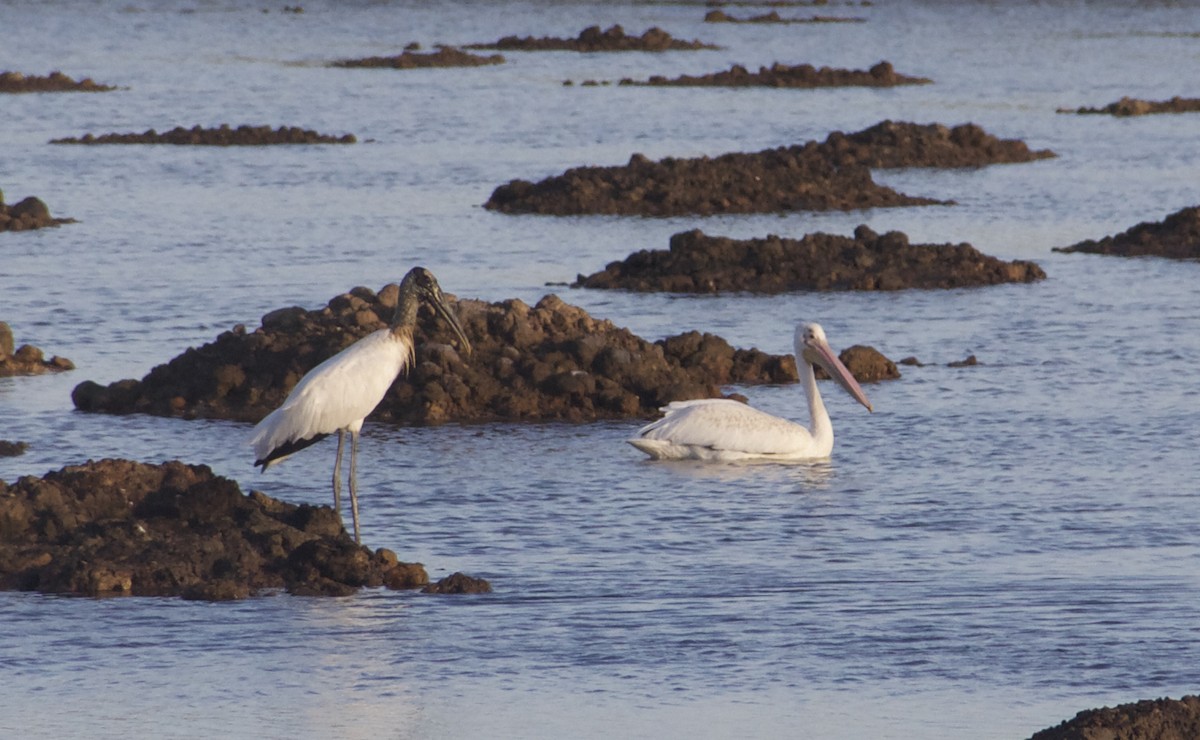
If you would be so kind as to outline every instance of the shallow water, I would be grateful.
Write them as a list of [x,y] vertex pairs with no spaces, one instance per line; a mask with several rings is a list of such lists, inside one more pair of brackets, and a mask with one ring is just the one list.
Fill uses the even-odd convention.
[[[184,459],[286,500],[325,503],[332,448],[320,447],[261,477],[251,468],[244,424],[76,414],[68,396],[77,382],[131,377],[283,305],[317,306],[358,284],[377,288],[424,263],[458,296],[535,301],[549,291],[651,339],[691,329],[717,332],[735,345],[787,352],[795,320],[821,320],[836,348],[861,343],[930,363],[868,390],[877,412],[868,415],[843,394],[826,393],[839,438],[831,462],[812,466],[651,464],[622,442],[639,424],[367,427],[361,450],[364,540],[425,563],[434,579],[460,569],[493,581],[494,595],[458,599],[379,591],[328,601],[277,595],[234,604],[0,594],[0,733],[6,736],[311,737],[1022,737],[1091,706],[1196,691],[1200,661],[1200,511],[1194,505],[1200,468],[1200,315],[1194,299],[1200,264],[1056,254],[1050,248],[1106,235],[1200,202],[1196,119],[1185,115],[1124,119],[1056,115],[1055,108],[1194,94],[1183,81],[1200,78],[1200,7],[1193,3],[892,3],[819,9],[869,18],[864,24],[764,26],[702,24],[703,6],[678,4],[309,2],[300,16],[249,2],[0,2],[6,66],[28,73],[63,72],[129,88],[112,94],[0,96],[0,156],[9,202],[33,193],[79,224],[0,237],[0,296],[17,340],[72,359],[80,369],[58,376],[0,379],[0,437],[30,443],[25,456],[0,460],[4,481],[95,458]],[[878,172],[877,179],[910,194],[958,200],[955,207],[679,219],[509,217],[480,208],[495,186],[512,178],[538,179],[574,165],[763,149],[860,129],[884,119],[968,123],[1060,153],[1056,160],[975,170]],[[1050,277],[1040,284],[945,292],[694,297],[644,296],[553,287],[691,227],[739,237],[851,231],[858,223],[906,232],[914,242],[969,242],[996,256],[1038,260]],[[637,34],[651,25],[724,45],[721,51],[668,54],[510,54],[502,67],[422,71],[324,69],[324,60],[518,35],[565,35],[616,21]],[[688,73],[781,62],[864,68],[882,59],[936,84],[890,90],[750,91],[562,86],[561,81]],[[360,137],[356,146],[242,149],[48,146],[50,137],[225,123],[292,125]],[[797,388],[742,388],[758,407],[801,417]],[[972,353],[981,366],[947,368]]]

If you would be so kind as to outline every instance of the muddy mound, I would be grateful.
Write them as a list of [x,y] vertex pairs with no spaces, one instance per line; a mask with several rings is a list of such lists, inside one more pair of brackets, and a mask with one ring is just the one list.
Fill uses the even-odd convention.
[[1079,712],[1073,719],[1065,721],[1056,727],[1043,730],[1032,735],[1031,740],[1193,740],[1200,737],[1200,696],[1190,695],[1177,700],[1162,698],[1154,700],[1144,700],[1111,708],[1092,709]]
[[1061,113],[1086,114],[1104,114],[1122,117],[1155,114],[1195,112],[1200,111],[1200,98],[1183,98],[1176,96],[1166,101],[1149,101],[1127,97],[1123,97],[1119,100],[1101,108],[1083,107],[1075,109],[1060,108],[1057,112]]
[[328,66],[346,68],[382,68],[403,69],[453,67],[470,67],[502,64],[506,61],[500,53],[484,56],[472,54],[450,47],[441,47],[434,52],[420,53],[413,50],[406,50],[399,55],[382,57],[377,56],[355,59],[344,59],[333,62]]
[[188,129],[179,126],[162,134],[151,128],[142,133],[110,133],[97,136],[90,133],[78,138],[62,138],[50,140],[50,144],[74,144],[91,145],[114,144],[161,144],[203,146],[253,146],[299,144],[351,144],[357,141],[355,136],[351,134],[341,136],[327,135],[297,127],[280,126],[277,130],[267,126],[241,125],[235,128],[226,123],[214,128],[204,128],[198,125]]
[[0,589],[93,595],[121,594],[212,599],[243,598],[264,589],[284,588],[293,593],[311,595],[347,595],[362,587],[417,588],[429,582],[423,566],[398,562],[393,552],[381,549],[373,552],[354,543],[331,508],[289,504],[255,492],[245,496],[234,482],[213,474],[209,468],[172,461],[157,466],[119,459],[66,467],[41,478],[25,476],[9,487],[0,482]]
[[59,71],[53,71],[47,76],[27,75],[14,71],[0,72],[0,93],[66,92],[99,92],[116,90],[116,87],[96,83],[90,77],[77,81]]
[[1048,150],[1032,151],[1021,141],[999,139],[971,123],[953,127],[885,121],[857,133],[831,133],[825,142],[813,142],[750,153],[728,153],[714,158],[664,159],[656,162],[636,153],[625,166],[587,166],[574,168],[535,183],[517,179],[496,188],[484,207],[510,214],[578,215],[591,214],[665,216],[794,211],[851,210],[864,208],[946,204],[933,199],[908,196],[873,182],[869,168],[982,166],[988,164],[1022,162],[1056,156]]
[[832,160],[842,165],[859,164],[874,168],[930,167],[943,168],[974,167],[996,164],[1023,163],[1057,156],[1051,150],[1032,150],[1021,140],[1001,139],[988,133],[975,124],[964,124],[952,127],[936,124],[923,125],[903,122],[884,121],[862,131],[850,134],[833,132],[823,144]]
[[[705,335],[692,346],[664,340],[654,345],[605,320],[598,320],[551,294],[532,307],[516,299],[497,303],[463,300],[453,303],[475,351],[467,362],[454,350],[452,330],[424,315],[416,336],[416,361],[408,375],[397,381],[370,418],[402,424],[498,420],[585,420],[650,416],[669,401],[722,395],[718,386],[731,383],[793,382],[798,378],[792,358],[750,350],[735,350],[719,337]],[[362,287],[332,299],[324,309],[308,311],[296,306],[264,315],[261,328],[248,333],[242,325],[157,367],[142,380],[123,380],[104,387],[88,380],[74,388],[72,399],[79,410],[257,421],[281,404],[297,381],[313,367],[371,331],[385,327],[392,316],[398,290],[393,283],[378,293]]]
[[40,348],[30,345],[15,346],[13,333],[7,323],[0,321],[0,378],[21,375],[36,375],[48,372],[57,372],[75,369],[74,364],[68,359],[56,356],[46,361],[44,353]]
[[776,10],[764,14],[742,18],[738,18],[728,15],[723,10],[715,9],[707,12],[704,18],[704,22],[715,23],[773,23],[788,24],[795,23],[804,24],[827,23],[858,23],[865,22],[866,18],[858,17],[825,16],[817,15],[805,18],[785,18],[780,16]]
[[627,34],[619,24],[602,31],[598,25],[586,28],[574,39],[547,37],[538,38],[510,36],[504,37],[493,43],[470,44],[463,48],[479,50],[502,50],[535,51],[559,50],[587,52],[634,51],[659,52],[673,50],[695,50],[720,48],[697,40],[686,41],[673,38],[670,34],[658,27],[652,27],[639,36]]
[[23,231],[62,225],[68,223],[75,223],[74,219],[61,219],[52,217],[46,204],[38,198],[31,196],[25,198],[15,204],[10,205],[5,203],[3,193],[0,191],[0,232],[9,231]]
[[1170,215],[1160,222],[1142,222],[1129,229],[1114,236],[1107,236],[1099,240],[1087,240],[1068,247],[1054,248],[1055,252],[1080,252],[1124,256],[1157,256],[1178,259],[1200,259],[1200,207],[1187,207]]
[[653,86],[692,86],[810,88],[855,86],[888,87],[903,85],[927,84],[932,81],[926,78],[912,77],[897,73],[889,62],[883,61],[866,70],[851,70],[826,67],[816,68],[809,64],[789,66],[777,63],[769,67],[762,67],[754,74],[741,65],[733,65],[730,70],[699,76],[684,75],[671,79],[661,76],[653,76],[645,81],[636,81],[627,78],[621,80],[620,85]]
[[813,290],[896,290],[916,288],[957,288],[1013,282],[1031,282],[1045,278],[1045,274],[1035,263],[1023,261],[1006,262],[979,252],[969,244],[912,245],[905,234],[893,231],[880,235],[863,225],[850,237],[815,232],[797,240],[770,235],[765,238],[741,240],[707,235],[698,229],[672,235],[669,250],[642,250],[587,277],[580,275],[573,287],[692,293],[742,292],[773,293]]

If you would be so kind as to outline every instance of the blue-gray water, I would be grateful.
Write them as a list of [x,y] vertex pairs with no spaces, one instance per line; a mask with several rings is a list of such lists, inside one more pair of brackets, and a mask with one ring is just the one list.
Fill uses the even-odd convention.
[[[29,442],[27,455],[0,460],[6,481],[94,458],[183,459],[288,500],[325,503],[333,448],[317,447],[263,476],[253,471],[245,424],[76,414],[68,396],[77,382],[134,377],[233,326],[294,303],[312,308],[358,284],[377,288],[424,263],[458,296],[535,301],[550,290],[649,339],[700,328],[738,345],[785,353],[796,320],[821,320],[836,348],[866,342],[896,359],[912,354],[931,364],[868,390],[875,414],[826,389],[838,437],[832,461],[818,466],[652,464],[622,442],[638,423],[366,428],[360,461],[365,541],[425,563],[435,579],[459,569],[492,580],[493,596],[457,598],[379,591],[336,600],[271,596],[232,604],[0,594],[0,734],[9,737],[605,737],[1018,738],[1089,707],[1200,689],[1200,308],[1195,300],[1200,264],[1053,254],[1050,248],[1106,235],[1200,202],[1200,118],[1184,115],[1122,119],[1057,115],[1055,108],[1200,94],[1200,6],[1194,3],[891,3],[817,8],[869,19],[860,25],[704,25],[702,4],[306,2],[296,16],[276,2],[0,2],[0,67],[44,75],[54,69],[129,88],[115,93],[0,96],[0,185],[10,203],[32,193],[80,223],[38,232],[0,234],[0,316],[23,342],[72,359],[79,369],[59,376],[0,379],[0,438]],[[884,119],[967,123],[1059,153],[1055,160],[974,170],[879,172],[877,179],[910,194],[957,199],[955,207],[679,219],[509,217],[481,209],[493,187],[514,177],[537,179],[576,165],[754,150],[860,129]],[[858,223],[906,232],[914,242],[970,242],[992,255],[1037,260],[1051,277],[1038,284],[965,291],[682,298],[546,288],[694,227],[739,237],[851,231]],[[575,36],[585,25],[614,23],[719,43],[722,51],[658,54],[509,53],[502,67],[413,71],[325,69],[326,60],[523,35]],[[709,90],[580,87],[580,80],[703,72],[781,62],[864,68],[882,59],[936,84],[889,90]],[[52,137],[226,123],[294,125],[360,137],[356,146],[239,148],[48,146]],[[749,388],[752,403],[780,414],[804,417],[797,388]],[[946,368],[973,352],[981,366]]]

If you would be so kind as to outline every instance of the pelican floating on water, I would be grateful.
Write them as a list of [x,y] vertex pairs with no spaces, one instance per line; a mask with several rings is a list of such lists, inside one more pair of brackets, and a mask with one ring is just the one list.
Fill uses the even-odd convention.
[[638,435],[627,442],[655,459],[696,459],[714,461],[730,461],[754,459],[798,460],[827,458],[831,454],[834,439],[831,421],[817,387],[813,365],[819,365],[848,393],[871,412],[872,407],[859,384],[829,346],[822,327],[814,322],[797,326],[794,338],[795,355],[811,418],[809,427],[771,415],[732,399],[707,399],[673,402],[664,407],[665,416],[639,430]]
[[256,456],[255,464],[264,470],[337,431],[338,445],[332,479],[335,509],[340,514],[340,471],[346,432],[351,438],[349,488],[355,540],[360,543],[356,474],[356,463],[358,440],[365,418],[379,404],[394,381],[412,362],[414,354],[413,333],[420,301],[425,300],[455,331],[466,354],[470,355],[471,347],[457,319],[448,307],[436,278],[426,268],[414,267],[402,280],[393,321],[390,326],[371,333],[309,371],[293,389],[281,406],[258,423],[251,440]]

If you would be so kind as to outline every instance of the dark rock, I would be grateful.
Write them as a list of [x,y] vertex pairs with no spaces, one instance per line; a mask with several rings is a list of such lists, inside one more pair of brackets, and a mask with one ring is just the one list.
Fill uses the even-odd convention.
[[13,71],[0,72],[0,93],[64,92],[99,92],[116,90],[116,87],[96,83],[90,77],[77,81],[59,71],[52,72],[47,76],[27,75]]
[[948,367],[971,367],[980,364],[976,356],[972,354],[960,361],[953,361],[947,364]]
[[1125,256],[1157,256],[1178,259],[1200,259],[1200,207],[1187,207],[1170,215],[1160,222],[1143,222],[1115,236],[1106,236],[1098,241],[1087,240],[1068,247],[1052,249],[1057,252],[1078,252]]
[[215,475],[205,466],[192,466],[176,461],[153,465],[124,460],[106,460],[62,468],[41,478],[25,476],[9,487],[0,486],[0,589],[96,595],[180,596],[187,599],[223,600],[243,598],[267,589],[284,588],[293,593],[346,595],[364,587],[414,588],[429,582],[413,573],[424,569],[356,545],[330,508],[288,504],[256,492],[245,496],[234,482]]
[[22,231],[57,226],[68,223],[75,223],[74,219],[59,219],[52,217],[48,208],[44,202],[33,196],[27,197],[12,205],[6,205],[0,195],[0,232],[7,231]]
[[769,67],[761,67],[754,73],[739,65],[734,65],[730,70],[699,76],[684,75],[672,79],[656,76],[645,81],[621,80],[622,85],[690,87],[734,87],[813,88],[859,86],[874,87],[890,87],[902,85],[927,84],[932,81],[926,78],[906,76],[895,72],[891,64],[885,61],[873,66],[869,71],[840,69],[826,67],[816,68],[809,64],[789,66],[777,63]]
[[0,377],[35,375],[51,372],[58,372],[75,369],[74,363],[67,359],[55,356],[48,361],[40,348],[26,344],[12,350],[13,340],[11,329],[6,323],[0,321]]
[[669,250],[640,251],[589,276],[580,276],[573,287],[694,293],[745,291],[760,293],[776,293],[807,290],[895,290],[917,288],[954,288],[1014,282],[1032,282],[1046,277],[1038,265],[1025,261],[1006,262],[979,252],[969,244],[910,245],[906,235],[897,231],[880,235],[861,225],[852,238],[815,232],[797,240],[770,235],[765,238],[740,240],[709,236],[698,230],[673,234]]
[[437,51],[428,53],[417,53],[412,50],[406,50],[400,55],[383,57],[375,56],[357,59],[346,59],[333,62],[328,66],[348,68],[383,68],[402,69],[456,67],[470,67],[502,64],[506,60],[499,54],[484,56],[472,54],[450,47],[440,47]]
[[1177,700],[1166,698],[1139,701],[1110,708],[1090,709],[1079,712],[1075,717],[1055,727],[1042,730],[1033,734],[1030,740],[1193,740],[1200,737],[1200,696],[1188,695]]
[[[695,334],[695,341],[664,340],[653,344],[550,294],[531,307],[516,299],[497,303],[450,299],[475,349],[468,362],[455,350],[453,333],[439,322],[423,322],[416,334],[416,362],[406,378],[398,380],[370,418],[394,423],[423,424],[451,421],[528,420],[586,421],[602,418],[648,417],[669,401],[721,396],[720,385],[796,382],[797,376],[793,360],[752,350],[735,350],[717,336]],[[394,285],[378,293],[362,289],[335,297],[324,310],[268,312],[262,327],[252,332],[230,331],[155,368],[142,381],[122,380],[105,387],[87,380],[74,388],[72,399],[79,410],[119,414],[134,413],[257,421],[282,403],[293,386],[313,367],[368,333],[385,326],[395,303]]]
[[1127,97],[1123,97],[1119,100],[1100,108],[1082,107],[1075,109],[1060,108],[1057,112],[1062,113],[1089,114],[1104,114],[1122,117],[1156,114],[1195,112],[1200,112],[1200,98],[1184,98],[1176,96],[1166,101],[1149,101]]
[[673,38],[670,34],[657,27],[651,27],[640,36],[628,35],[620,25],[614,25],[602,31],[598,25],[586,28],[574,39],[546,37],[539,38],[510,36],[504,37],[493,43],[468,44],[464,48],[479,50],[484,49],[535,51],[558,50],[588,52],[611,51],[652,51],[715,49],[718,47],[695,40],[689,42]]
[[24,454],[28,448],[27,442],[17,441],[16,442],[5,440],[0,440],[0,457],[16,457]]
[[422,589],[422,593],[451,594],[468,594],[491,593],[492,588],[489,582],[484,579],[467,576],[459,571],[432,584],[426,586]]
[[869,167],[962,167],[1019,162],[1055,156],[1049,150],[1031,151],[1022,141],[997,139],[971,123],[953,128],[886,121],[854,134],[833,133],[824,141],[760,151],[687,159],[666,158],[655,163],[636,153],[625,166],[578,167],[536,183],[516,179],[496,188],[484,207],[507,213],[534,213],[552,215],[602,214],[657,216],[836,210],[942,204],[946,202],[904,195],[874,182]]
[[161,134],[153,129],[140,133],[111,133],[98,136],[90,133],[78,138],[69,137],[50,140],[52,144],[78,144],[91,145],[114,144],[160,144],[206,146],[255,146],[297,144],[352,144],[358,140],[352,133],[338,137],[296,127],[280,126],[277,130],[267,126],[241,125],[235,128],[226,123],[214,128],[204,128],[198,125],[191,128],[178,127]]
[[865,22],[866,18],[858,17],[826,16],[816,15],[805,18],[789,18],[781,17],[776,10],[764,14],[742,18],[733,17],[718,9],[707,11],[704,22],[717,23],[741,23],[794,24],[839,23],[858,23]]

